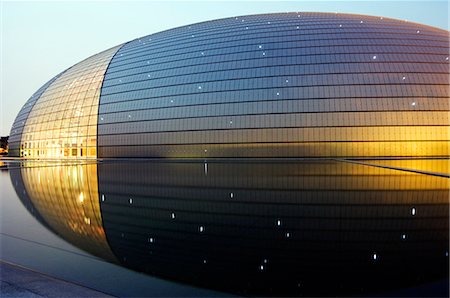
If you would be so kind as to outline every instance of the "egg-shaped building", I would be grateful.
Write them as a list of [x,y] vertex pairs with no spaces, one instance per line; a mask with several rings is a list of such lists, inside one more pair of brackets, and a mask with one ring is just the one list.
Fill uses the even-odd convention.
[[27,101],[14,122],[10,137],[10,155],[31,158],[179,157],[183,158],[236,157],[312,157],[449,156],[449,32],[420,24],[380,17],[332,13],[284,13],[236,17],[205,22],[177,28],[139,38],[97,54],[60,73],[43,86]]

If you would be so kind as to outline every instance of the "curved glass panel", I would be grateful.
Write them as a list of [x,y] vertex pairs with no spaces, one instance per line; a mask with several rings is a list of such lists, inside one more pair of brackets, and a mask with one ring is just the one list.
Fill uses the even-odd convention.
[[449,156],[449,124],[449,36],[447,31],[415,23],[385,18],[358,15],[317,13],[282,13],[228,18],[189,25],[142,37],[128,43],[117,52],[106,73],[99,106],[98,147],[100,157],[284,157],[407,156]]
[[89,58],[75,65],[67,70],[47,87],[36,102],[27,116],[20,143],[20,156],[26,158],[97,158],[97,128],[98,108],[100,93],[103,77],[111,59],[121,46],[117,46]]

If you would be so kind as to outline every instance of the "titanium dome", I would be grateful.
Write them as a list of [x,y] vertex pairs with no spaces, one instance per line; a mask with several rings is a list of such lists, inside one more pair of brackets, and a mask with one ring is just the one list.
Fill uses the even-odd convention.
[[10,155],[32,158],[180,157],[185,158],[238,157],[314,157],[449,156],[449,36],[447,31],[415,23],[379,17],[328,13],[285,13],[236,17],[205,22],[177,28],[139,38],[97,54],[62,72],[39,89],[27,102],[17,116],[10,133]]

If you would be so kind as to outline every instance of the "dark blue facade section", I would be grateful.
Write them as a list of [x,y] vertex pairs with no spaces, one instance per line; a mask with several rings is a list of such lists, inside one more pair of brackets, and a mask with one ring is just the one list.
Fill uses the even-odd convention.
[[23,130],[25,126],[27,119],[33,107],[37,101],[40,97],[45,91],[63,72],[54,77],[37,90],[28,100],[24,105],[16,117],[14,122],[11,128],[8,146],[9,146],[9,156],[18,157],[20,156],[20,146],[22,135]]
[[98,135],[98,157],[283,157],[445,155],[448,151],[444,130],[448,129],[449,87],[449,37],[446,31],[414,23],[378,17],[342,14],[310,13],[284,13],[236,17],[190,25],[139,38],[124,45],[113,58],[106,72],[100,97]]

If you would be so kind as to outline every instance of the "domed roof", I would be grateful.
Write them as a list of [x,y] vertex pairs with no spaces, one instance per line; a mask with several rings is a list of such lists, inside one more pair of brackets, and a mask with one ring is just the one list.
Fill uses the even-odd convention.
[[91,57],[68,69],[45,85],[27,102],[15,121],[11,131],[10,149],[13,155],[33,158],[138,157],[220,158],[227,157],[363,157],[390,156],[448,156],[449,94],[449,36],[447,31],[411,22],[380,17],[329,13],[285,13],[234,17],[185,26],[139,38]]

